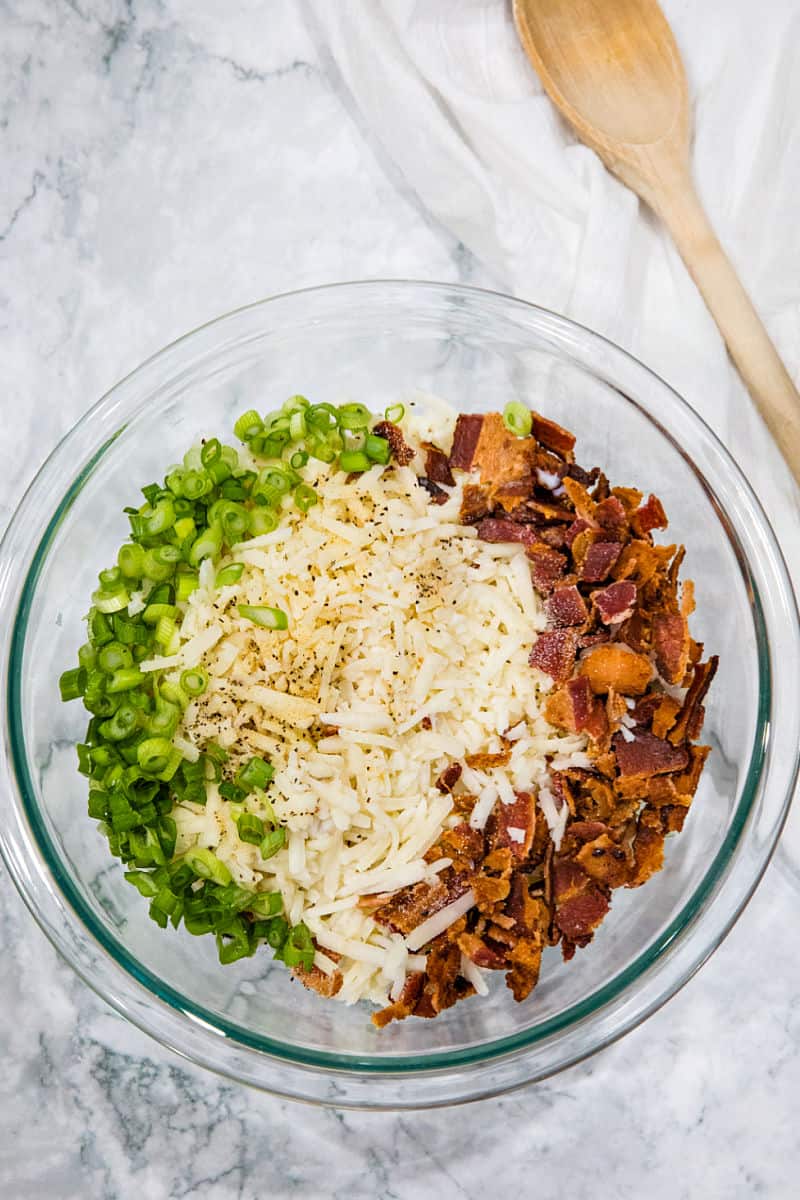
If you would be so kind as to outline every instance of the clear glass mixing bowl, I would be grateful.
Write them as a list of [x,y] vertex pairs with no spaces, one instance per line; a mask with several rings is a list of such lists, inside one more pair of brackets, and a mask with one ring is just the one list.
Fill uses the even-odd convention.
[[[779,836],[795,780],[800,742],[798,616],[780,553],[754,494],[710,430],[666,384],[620,349],[561,317],[508,297],[450,285],[370,281],[283,295],[221,318],[168,347],[115,387],[69,434],[43,467],[18,509],[0,553],[1,660],[5,694],[1,848],[11,875],[38,922],[82,978],[121,1013],[177,1052],[228,1076],[285,1095],[321,1102],[369,1107],[425,1106],[494,1094],[549,1075],[619,1037],[673,995],[721,941],[752,893]],[[212,940],[158,929],[86,813],[86,781],[76,773],[74,745],[85,728],[81,705],[61,705],[56,681],[82,642],[82,618],[99,569],[111,561],[128,528],[121,509],[201,435],[230,436],[234,418],[247,408],[269,409],[296,391],[325,402],[357,397],[376,411],[420,388],[467,410],[495,409],[518,397],[578,432],[580,462],[601,465],[614,481],[653,490],[664,501],[675,537],[687,544],[686,574],[697,582],[695,632],[722,660],[712,691],[704,734],[714,748],[684,832],[669,841],[666,868],[640,891],[616,891],[612,911],[589,948],[564,965],[557,951],[546,951],[540,985],[526,1003],[516,1004],[498,977],[489,997],[466,1001],[432,1022],[413,1019],[377,1032],[364,1009],[331,1004],[307,992],[264,952],[232,966],[220,967]]]

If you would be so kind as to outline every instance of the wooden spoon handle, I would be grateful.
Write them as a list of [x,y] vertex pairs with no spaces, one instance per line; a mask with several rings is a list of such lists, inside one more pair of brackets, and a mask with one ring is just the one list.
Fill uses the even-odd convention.
[[800,483],[800,395],[731,263],[719,242],[698,198],[687,169],[680,168],[661,177],[662,188],[646,197],[666,224],[689,271],[705,300],[724,338],[731,356],[799,485]]

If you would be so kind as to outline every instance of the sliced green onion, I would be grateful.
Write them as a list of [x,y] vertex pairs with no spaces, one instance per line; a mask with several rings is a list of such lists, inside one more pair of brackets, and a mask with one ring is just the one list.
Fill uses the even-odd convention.
[[295,412],[304,410],[310,408],[310,403],[308,399],[300,394],[295,394],[285,401],[282,407],[283,412],[290,415]]
[[163,679],[160,684],[160,690],[162,698],[170,703],[178,705],[182,709],[186,707],[188,703],[188,698],[186,694],[179,685],[167,679]]
[[207,467],[221,458],[222,448],[220,441],[216,437],[212,437],[202,445],[200,453],[201,462],[204,467]]
[[313,965],[315,951],[310,931],[305,923],[301,922],[291,928],[287,938],[280,951],[280,958],[289,967],[301,966],[304,970],[310,970]]
[[234,562],[223,568],[217,573],[215,581],[215,587],[218,588],[235,584],[240,580],[244,570],[244,563]]
[[388,406],[385,410],[384,416],[386,420],[396,424],[403,420],[405,413],[405,407],[401,402],[393,405]]
[[280,892],[264,892],[256,894],[249,906],[249,910],[253,915],[263,918],[270,918],[279,915],[283,908],[283,899]]
[[[154,550],[146,550],[144,561],[144,572],[147,578],[151,579],[155,582],[166,582],[174,573],[176,562],[180,559],[181,555],[177,547],[161,546]],[[169,561],[169,554],[166,562],[162,556],[165,551],[176,552],[173,561]]]
[[109,622],[106,616],[95,608],[89,612],[88,625],[90,639],[95,646],[101,646],[107,642],[112,640],[114,636]]
[[267,834],[260,843],[260,851],[262,858],[266,860],[270,858],[283,848],[286,842],[286,827],[280,826]]
[[338,415],[337,410],[332,404],[321,403],[310,407],[305,412],[307,425],[315,430],[323,433],[334,430],[338,425]]
[[180,543],[191,537],[193,538],[196,533],[196,525],[194,519],[188,515],[177,520],[173,527],[175,535]]
[[145,677],[138,667],[133,666],[114,671],[107,685],[106,689],[108,693],[114,694],[139,687],[143,682]]
[[150,774],[158,774],[163,771],[169,762],[173,748],[172,744],[168,738],[162,737],[152,737],[144,740],[137,746],[137,760],[142,770]]
[[174,525],[176,517],[174,506],[171,499],[164,497],[156,502],[149,512],[142,513],[144,531],[149,538],[164,533]]
[[220,796],[225,800],[233,804],[241,804],[246,798],[247,794],[244,789],[240,787],[235,783],[229,780],[220,781],[218,789]]
[[135,886],[142,896],[149,898],[155,897],[159,890],[159,886],[151,874],[140,871],[130,871],[124,873],[124,878],[130,883]]
[[259,413],[251,409],[240,416],[235,423],[234,428],[235,435],[241,442],[248,442],[262,432],[264,427]]
[[183,495],[190,500],[196,500],[211,491],[213,485],[211,480],[207,473],[203,470],[197,470],[191,469],[186,471],[182,481]]
[[289,924],[283,916],[278,915],[269,921],[269,927],[266,935],[266,939],[271,948],[276,951],[280,951],[284,945],[289,935]]
[[98,654],[98,665],[100,669],[110,674],[119,669],[132,666],[133,660],[130,650],[124,645],[117,641],[112,641],[101,648]]
[[[255,949],[255,940],[251,938],[248,927],[240,917],[236,917],[217,930],[216,938],[220,963],[226,965],[251,955]],[[226,941],[222,939],[227,936],[232,940]]]
[[235,778],[236,783],[249,792],[257,789],[262,791],[274,777],[274,767],[263,759],[254,756],[243,766],[238,771]]
[[202,695],[206,690],[208,683],[208,673],[203,669],[198,667],[196,668],[189,668],[183,671],[180,677],[180,685],[184,692],[190,697],[196,697]]
[[264,825],[260,818],[250,813],[242,813],[237,819],[236,823],[240,840],[246,843],[257,845],[261,843],[265,835]]
[[306,513],[319,502],[319,497],[314,488],[306,484],[301,483],[294,489],[293,496],[294,501],[297,507],[301,512]]
[[184,856],[184,861],[199,878],[210,880],[215,883],[224,886],[230,883],[232,879],[231,873],[227,867],[211,850],[196,846],[187,850]]
[[179,573],[176,577],[176,600],[182,602],[186,601],[199,585],[199,575],[197,572],[190,571]]
[[300,470],[307,464],[309,456],[305,450],[297,450],[290,456],[290,466],[295,470]]
[[205,558],[216,558],[220,553],[223,537],[222,527],[218,524],[214,524],[201,532],[193,544],[190,551],[189,560],[192,565],[197,565]]
[[[164,737],[171,738],[175,732],[180,721],[181,711],[180,707],[176,704],[159,699],[154,712],[147,718],[147,729],[150,734]],[[119,715],[119,710],[115,717]]]
[[523,437],[530,435],[532,428],[532,416],[530,410],[518,401],[510,401],[505,407],[503,414],[503,420],[506,428],[516,436]]
[[368,458],[373,462],[385,465],[390,461],[391,453],[391,448],[387,439],[374,434],[368,434],[365,440],[363,449]]
[[292,478],[286,470],[276,465],[265,468],[260,472],[255,488],[263,493],[268,495],[273,494],[280,496],[288,492],[292,485]]
[[138,727],[140,710],[129,704],[121,704],[114,714],[100,726],[100,731],[104,737],[112,741],[121,741],[129,737]]
[[144,566],[144,551],[141,546],[135,543],[126,543],[120,548],[117,559],[120,570],[125,577],[131,579],[138,579],[142,577]]
[[157,623],[154,636],[156,643],[161,647],[165,649],[170,646],[177,632],[177,626],[175,620],[170,616],[161,616]]
[[162,618],[173,618],[177,615],[177,610],[175,606],[171,604],[161,603],[151,603],[146,606],[141,615],[143,622],[149,625],[157,625]]
[[332,463],[336,459],[337,451],[332,439],[321,437],[317,437],[310,439],[307,443],[308,453],[314,458],[325,463]]
[[249,521],[249,532],[254,536],[259,536],[273,532],[278,528],[279,523],[279,519],[276,513],[270,508],[261,506],[256,506],[248,513]]
[[340,428],[347,430],[358,430],[366,428],[372,418],[370,411],[362,404],[352,403],[339,406],[337,417]]
[[86,643],[79,648],[77,657],[80,666],[88,670],[92,668],[96,665],[97,658],[97,654],[93,646],[89,643]]
[[288,618],[286,613],[279,609],[265,606],[238,605],[237,610],[239,616],[250,621],[259,626],[274,630],[288,630]]
[[87,680],[87,672],[85,668],[81,667],[74,669],[68,670],[61,674],[59,681],[59,688],[62,701],[67,701],[78,698],[84,694]]
[[339,466],[342,471],[349,473],[360,473],[369,469],[372,465],[366,453],[360,450],[345,450],[341,452],[339,459]]
[[102,614],[111,614],[122,610],[127,607],[130,598],[126,590],[119,591],[114,594],[109,594],[99,590],[92,594],[92,605]]

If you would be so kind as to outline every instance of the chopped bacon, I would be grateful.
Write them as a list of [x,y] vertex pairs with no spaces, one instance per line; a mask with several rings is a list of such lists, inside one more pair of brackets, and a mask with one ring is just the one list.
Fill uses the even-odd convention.
[[601,590],[593,593],[592,598],[602,622],[608,625],[619,624],[632,616],[637,600],[637,588],[633,582],[626,580],[613,583]]
[[526,553],[531,565],[531,575],[534,586],[540,592],[550,592],[563,577],[567,561],[565,555],[544,544],[540,543],[526,548]]
[[[655,735],[662,738],[666,737],[673,726],[682,706],[670,696],[664,695],[657,703],[650,722],[651,730]],[[683,737],[677,737],[675,741],[682,741]]]
[[506,965],[506,954],[503,948],[496,943],[485,940],[473,933],[465,932],[459,935],[457,943],[463,954],[479,967],[487,969],[503,969]]
[[607,833],[602,833],[593,840],[585,843],[577,854],[575,859],[590,877],[610,888],[616,888],[626,883],[630,877],[632,864],[622,847],[612,840]]
[[627,887],[639,887],[663,866],[663,860],[665,832],[662,827],[659,814],[645,807],[640,817],[636,834],[633,844],[633,851],[635,862],[635,869]]
[[485,489],[475,484],[465,484],[462,493],[462,498],[460,512],[460,520],[464,523],[471,523],[484,517],[490,512],[491,506],[488,493]]
[[576,439],[574,435],[555,422],[544,417],[538,413],[532,410],[532,432],[534,436],[541,444],[557,454],[563,459],[570,460]]
[[689,636],[686,618],[679,612],[657,613],[653,620],[653,645],[657,666],[664,679],[671,684],[678,684],[682,681],[688,665],[689,647]]
[[[336,970],[329,975],[313,964],[309,971],[300,966],[295,967],[292,973],[307,988],[317,992],[321,997],[330,998],[336,996],[342,987],[343,977],[340,971]],[[328,951],[324,952],[329,955]]]
[[567,545],[572,547],[578,535],[592,528],[591,524],[586,520],[580,517],[575,519],[565,532],[565,540]]
[[516,542],[531,545],[537,543],[538,539],[533,529],[529,526],[513,522],[507,519],[486,518],[481,520],[477,527],[478,536],[481,540],[492,543]]
[[509,848],[501,847],[490,852],[484,860],[480,871],[473,881],[473,888],[477,906],[481,912],[491,912],[494,905],[506,899],[510,889],[510,879],[513,863]]
[[425,450],[425,473],[428,479],[437,484],[454,487],[455,482],[447,455],[441,449],[430,443],[422,443]]
[[621,554],[622,546],[620,542],[605,542],[597,541],[589,545],[581,567],[580,578],[585,582],[602,582],[607,578]]
[[452,872],[442,872],[435,883],[420,882],[400,889],[393,894],[390,900],[375,911],[374,919],[396,932],[408,934],[424,921],[466,893],[470,886],[470,880],[465,876]]
[[609,909],[608,897],[579,864],[573,861],[556,859],[553,868],[553,876],[555,907],[555,923],[564,935],[572,942],[578,945],[587,944]]
[[675,546],[654,546],[647,542],[634,539],[623,548],[613,573],[616,579],[633,579],[641,588],[655,576],[674,555]]
[[375,424],[372,432],[388,441],[391,449],[392,455],[399,465],[404,466],[409,464],[415,456],[415,451],[405,443],[401,429],[391,421],[385,420]]
[[459,414],[455,426],[452,446],[449,457],[449,466],[468,471],[472,469],[474,457],[484,420],[483,415],[465,414]]
[[645,504],[640,507],[633,515],[631,523],[638,535],[642,537],[654,529],[665,529],[668,525],[667,517],[659,499],[651,494]]
[[415,972],[407,976],[402,991],[398,1000],[372,1015],[372,1022],[379,1028],[383,1028],[393,1020],[401,1020],[413,1014],[421,995],[425,979],[424,973]]
[[[498,801],[489,817],[486,828],[487,840],[493,849],[508,849],[513,857],[521,861],[527,858],[532,844],[536,820],[534,799],[529,792],[516,791],[514,802],[508,804]],[[523,835],[521,841],[512,835],[512,830]]]
[[607,643],[591,648],[580,663],[580,674],[587,679],[593,692],[606,695],[611,689],[622,695],[629,696],[642,695],[653,676],[652,665],[647,658],[630,650],[626,646],[616,643]]
[[550,676],[557,682],[566,682],[571,676],[575,663],[577,648],[577,636],[573,628],[546,630],[539,634],[530,652],[529,664]]
[[466,754],[465,760],[468,767],[479,770],[489,770],[507,765],[510,760],[511,752],[509,749],[504,749],[496,753],[484,753]]
[[610,533],[621,535],[627,526],[627,514],[619,498],[612,494],[597,505],[594,514],[595,521],[600,527]]
[[446,503],[449,498],[447,492],[436,483],[426,476],[418,476],[418,484],[428,492],[431,503],[439,505]]
[[515,1000],[519,1002],[527,998],[538,982],[542,953],[542,938],[538,931],[536,937],[520,938],[513,947],[508,956],[511,967],[505,977],[507,985],[511,990]]
[[631,741],[625,740],[621,734],[616,734],[612,740],[613,748],[621,776],[648,776],[684,770],[689,760],[686,748],[673,746],[670,742],[657,737],[650,733],[644,732],[635,735]]
[[[533,493],[535,462],[537,447],[535,440],[529,437],[516,437],[506,426],[500,413],[487,413],[483,420],[472,456],[472,466],[480,470],[483,485],[489,488],[490,497],[510,483],[522,481],[527,481],[527,494]],[[451,454],[451,465],[458,465]]]
[[443,793],[450,793],[460,778],[462,773],[462,767],[460,763],[451,763],[445,768],[436,781],[436,787]]
[[604,706],[592,693],[588,680],[583,675],[570,680],[549,698],[546,707],[545,714],[550,723],[574,733],[585,732],[597,741],[606,734],[608,729],[607,718]]
[[703,701],[718,668],[718,656],[713,656],[704,664],[699,664],[695,667],[692,681],[674,725],[669,734],[669,740],[676,745],[687,738],[692,740],[698,737],[701,732],[704,712]]
[[545,602],[545,613],[550,626],[558,628],[583,625],[588,617],[588,611],[584,600],[576,586],[572,585],[555,589]]

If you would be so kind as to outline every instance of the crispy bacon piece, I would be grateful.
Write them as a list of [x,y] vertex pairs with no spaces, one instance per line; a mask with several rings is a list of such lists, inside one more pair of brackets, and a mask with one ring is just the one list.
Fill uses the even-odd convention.
[[591,841],[586,842],[574,858],[589,876],[607,887],[612,889],[624,885],[631,876],[632,861],[629,861],[624,849],[604,832]]
[[620,542],[595,541],[589,545],[582,563],[580,577],[585,582],[602,582],[608,577],[621,554],[622,547]]
[[437,845],[428,852],[432,861],[443,856],[453,858],[453,870],[458,874],[469,874],[476,870],[485,855],[485,845],[483,832],[472,828],[469,824],[463,822],[450,829],[445,831]]
[[496,753],[481,753],[469,754],[465,756],[466,765],[474,769],[483,770],[488,770],[504,766],[510,761],[511,753],[510,749],[505,749]]
[[480,470],[482,484],[489,488],[491,496],[499,489],[512,482],[527,481],[529,495],[533,492],[535,480],[535,465],[537,449],[536,441],[529,437],[518,437],[508,430],[501,415],[497,413],[487,413],[484,418],[473,455],[472,465]]
[[553,867],[553,877],[555,908],[555,922],[560,931],[575,945],[587,945],[609,908],[608,896],[587,874],[577,862],[556,858]]
[[653,646],[657,665],[660,673],[667,682],[677,684],[681,682],[686,672],[689,655],[689,637],[687,620],[681,612],[657,613],[653,620]]
[[650,724],[651,731],[656,737],[665,738],[672,727],[681,708],[680,704],[671,697],[664,694],[662,698],[654,697],[656,702],[653,708]]
[[457,938],[457,943],[462,953],[478,966],[487,969],[503,969],[506,965],[506,953],[503,947],[494,942],[482,938],[473,933],[464,932]]
[[492,543],[516,542],[531,545],[537,543],[538,539],[535,532],[530,526],[516,523],[508,519],[486,518],[479,522],[477,528],[478,536],[481,540]]
[[545,711],[546,718],[553,724],[574,733],[585,732],[597,741],[609,731],[604,704],[592,694],[588,679],[584,675],[571,679],[548,699]]
[[684,746],[677,747],[668,742],[649,733],[644,732],[635,734],[632,741],[627,741],[620,733],[613,736],[612,743],[621,776],[649,776],[685,770],[689,760],[688,753]]
[[542,953],[542,938],[538,931],[536,936],[521,938],[515,943],[508,956],[511,968],[505,976],[506,984],[511,990],[515,1000],[519,1002],[527,998],[538,982]]
[[667,517],[659,499],[651,494],[645,504],[640,507],[633,515],[631,523],[636,533],[640,536],[644,536],[654,529],[665,529],[668,525]]
[[436,483],[426,476],[418,476],[418,484],[428,492],[431,503],[439,505],[446,503],[449,498],[447,492]]
[[592,527],[589,521],[582,518],[578,517],[571,524],[565,532],[565,542],[571,549],[580,534],[590,530]]
[[518,791],[515,795],[515,801],[507,805],[498,800],[489,818],[486,828],[487,841],[493,850],[506,849],[510,851],[512,858],[521,861],[526,859],[531,848],[536,822],[535,804],[531,793]]
[[425,453],[425,476],[434,483],[451,487],[455,485],[455,482],[447,455],[440,449],[433,444],[425,442],[423,446]]
[[675,546],[653,546],[648,542],[634,539],[623,548],[613,572],[615,579],[632,579],[641,588],[653,579],[657,572],[663,569],[675,553]]
[[612,494],[595,506],[594,519],[598,526],[610,534],[615,535],[617,539],[621,539],[628,523],[627,513],[619,498]]
[[510,889],[510,879],[513,863],[511,851],[506,848],[498,848],[490,852],[484,860],[480,871],[472,883],[477,906],[481,912],[491,912],[494,905],[506,899]]
[[462,773],[462,767],[460,763],[450,763],[440,775],[436,781],[436,787],[443,793],[447,793],[452,792],[453,788],[460,778]]
[[635,583],[626,580],[614,582],[603,589],[592,594],[592,598],[602,622],[607,625],[619,624],[632,616],[637,600],[637,589]]
[[[295,967],[292,973],[307,988],[317,992],[321,997],[330,998],[336,996],[342,987],[343,979],[341,972],[337,970],[328,975],[314,964],[309,971],[300,966]],[[330,952],[325,951],[326,955],[330,956]]]
[[571,461],[576,439],[574,435],[555,422],[546,418],[537,412],[532,411],[532,432],[535,438],[543,445],[566,461]]
[[389,900],[375,911],[375,920],[396,932],[407,934],[430,917],[467,892],[470,886],[469,877],[450,871],[443,871],[435,883],[422,882],[402,888],[395,892]]
[[659,814],[646,807],[640,816],[636,835],[633,844],[633,851],[635,863],[634,871],[627,885],[632,888],[640,886],[663,866],[665,832],[662,826]]
[[455,426],[452,446],[449,457],[449,466],[468,471],[472,469],[474,457],[484,420],[483,415],[465,414],[459,414]]
[[372,1022],[379,1028],[383,1028],[393,1020],[401,1020],[413,1014],[421,996],[425,978],[424,973],[410,973],[406,978],[401,994],[398,1000],[372,1015]]
[[560,683],[566,682],[572,674],[575,662],[577,649],[577,635],[573,629],[565,628],[545,631],[539,634],[530,652],[529,661],[531,666],[540,670]]
[[593,692],[600,694],[606,694],[612,689],[618,693],[627,696],[642,695],[653,676],[652,666],[648,659],[617,643],[607,643],[592,648],[583,659],[579,668],[581,676],[587,678]]
[[465,484],[462,493],[462,499],[460,511],[460,520],[466,524],[472,523],[488,515],[491,509],[488,494],[483,488],[475,484]]
[[409,464],[415,456],[415,451],[405,443],[401,429],[392,422],[385,420],[375,424],[372,432],[376,435],[385,438],[389,443],[392,455],[399,465],[404,466]]
[[567,560],[565,555],[541,542],[526,548],[526,553],[531,565],[531,577],[535,588],[541,592],[549,593],[564,576]]
[[588,611],[585,602],[578,589],[575,585],[555,588],[545,603],[545,613],[550,627],[560,628],[583,625],[588,618]]

